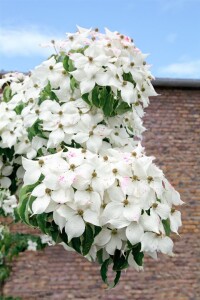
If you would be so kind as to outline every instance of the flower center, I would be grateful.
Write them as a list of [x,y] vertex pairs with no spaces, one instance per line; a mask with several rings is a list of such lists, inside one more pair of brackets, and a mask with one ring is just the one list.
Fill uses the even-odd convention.
[[44,160],[39,160],[38,163],[40,166],[44,165]]
[[115,176],[118,172],[117,168],[114,168],[112,171],[114,175],[115,173]]
[[92,176],[93,178],[97,177],[97,173],[94,171],[93,170]]
[[126,207],[129,203],[128,199],[127,199],[123,200],[124,207],[125,205]]
[[148,179],[148,183],[151,183],[153,181],[153,177],[152,176],[148,176],[147,181]]
[[45,192],[48,196],[49,195],[51,194],[51,189],[47,188],[46,187]]
[[78,215],[83,216],[83,210],[80,209],[77,211]]
[[157,209],[158,204],[157,203],[153,203],[152,207],[155,209],[156,207]]

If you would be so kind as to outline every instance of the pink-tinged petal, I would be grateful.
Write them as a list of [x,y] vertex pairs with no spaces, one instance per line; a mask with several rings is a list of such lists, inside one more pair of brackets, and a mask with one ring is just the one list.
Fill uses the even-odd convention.
[[77,215],[74,215],[73,217],[68,220],[65,226],[65,232],[67,233],[68,237],[68,241],[70,242],[72,238],[81,236],[84,233],[85,229],[85,224],[81,216]]

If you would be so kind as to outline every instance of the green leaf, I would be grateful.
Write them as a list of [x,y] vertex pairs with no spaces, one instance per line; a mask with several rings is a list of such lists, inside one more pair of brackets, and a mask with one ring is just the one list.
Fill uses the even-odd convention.
[[21,188],[19,195],[19,202],[18,209],[17,211],[21,220],[25,223],[29,225],[34,226],[36,225],[34,221],[29,218],[30,211],[29,211],[35,198],[36,197],[31,196],[31,193],[34,188],[34,187],[38,185],[38,182],[34,184],[26,186]]
[[101,88],[103,89],[99,89],[99,106],[103,108],[103,107],[105,104],[107,100],[108,94],[106,87]]
[[102,228],[103,227],[98,226],[94,226],[94,238],[101,232]]
[[134,89],[136,87],[136,83],[133,78],[131,73],[129,72],[130,73],[125,73],[123,74],[123,78],[126,82],[127,81],[131,82],[134,86]]
[[91,103],[89,99],[89,93],[86,93],[82,95],[82,99],[88,104],[91,106]]
[[46,137],[43,132],[43,130],[41,124],[42,124],[41,120],[38,119],[32,126],[27,129],[28,135],[29,140],[32,141],[33,137],[38,136],[42,138],[45,138],[46,140]]
[[94,240],[93,231],[92,227],[90,226],[92,225],[86,224],[84,233],[83,234],[82,248],[82,252],[83,256],[87,255],[88,253],[89,252]]
[[65,56],[63,60],[63,65],[64,69],[68,72],[69,70],[69,65],[68,64],[69,60],[69,56]]
[[10,88],[10,86],[6,86],[3,91],[3,101],[5,102],[9,102],[11,100],[12,96],[12,92]]
[[46,234],[49,232],[47,228],[47,214],[45,213],[41,213],[43,214],[39,214],[36,216],[37,224],[41,231]]
[[19,104],[19,105],[14,108],[16,109],[14,109],[17,115],[20,115],[22,111],[25,106],[25,105],[26,104],[23,103]]
[[72,76],[70,79],[70,86],[72,90],[73,92],[74,90],[77,86],[77,82]]
[[128,255],[123,255],[120,250],[115,250],[115,253],[113,257],[113,270],[116,271],[120,271],[127,268],[128,267],[128,263],[127,261]]
[[48,99],[54,100],[58,102],[59,102],[59,100],[55,93],[52,90],[50,82],[48,82],[48,83],[41,92],[40,95],[38,103],[40,104],[44,101]]
[[170,225],[170,220],[168,219],[164,220],[162,220],[162,223],[164,227],[166,235],[169,236],[171,232]]
[[141,252],[141,243],[136,244],[138,245],[133,246],[132,250],[132,254],[136,263],[140,266],[144,265],[143,264],[143,260],[144,254],[145,253]]
[[113,95],[109,94],[103,107],[103,109],[104,115],[109,117],[112,116],[113,112],[114,102],[115,101]]
[[97,251],[97,257],[98,263],[102,265],[103,263],[103,249],[101,249]]
[[121,102],[117,107],[115,111],[115,113],[119,115],[122,114],[126,113],[127,112],[132,110],[131,106],[127,105],[129,104],[125,102]]
[[81,242],[80,238],[76,237],[78,238],[73,238],[70,243],[71,245],[74,249],[75,250],[79,253],[82,254],[81,247]]
[[8,266],[4,265],[0,265],[0,282],[3,282],[4,281],[9,277],[10,273],[10,268]]
[[69,72],[71,72],[75,70],[75,68],[73,64],[73,61],[70,59],[69,58],[68,64],[69,68]]
[[7,160],[7,157],[9,161],[12,161],[15,153],[14,148],[14,147],[10,148],[0,148],[0,155],[5,157]]
[[93,105],[99,108],[102,106],[100,106],[99,95],[99,90],[97,86],[95,86],[95,87],[92,91],[92,101]]
[[61,240],[62,238],[62,241],[68,245],[68,237],[64,229],[62,230],[64,231],[60,232],[60,235],[59,233]]
[[121,271],[116,271],[116,275],[114,281],[110,284],[108,281],[107,274],[109,265],[112,264],[112,260],[113,259],[109,258],[108,259],[104,261],[101,267],[101,276],[103,281],[107,284],[108,288],[112,288],[116,286],[119,281],[121,275]]

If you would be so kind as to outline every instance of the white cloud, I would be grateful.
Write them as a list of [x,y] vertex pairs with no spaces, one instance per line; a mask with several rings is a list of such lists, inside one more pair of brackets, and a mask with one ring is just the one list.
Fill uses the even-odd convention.
[[159,69],[160,74],[165,74],[165,76],[171,75],[169,76],[185,77],[196,78],[200,78],[200,59],[196,60],[194,60],[185,62],[181,62],[170,64]]
[[0,54],[9,57],[23,56],[44,55],[44,56],[49,55],[50,51],[48,48],[41,48],[40,44],[51,41],[53,39],[57,39],[58,37],[48,33],[42,31],[37,28],[15,28],[17,29],[10,28],[0,27]]

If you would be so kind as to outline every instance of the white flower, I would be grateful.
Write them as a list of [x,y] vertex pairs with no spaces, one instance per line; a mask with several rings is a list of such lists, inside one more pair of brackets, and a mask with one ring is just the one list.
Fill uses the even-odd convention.
[[113,255],[116,249],[117,249],[121,250],[123,242],[124,241],[126,240],[126,237],[123,229],[117,229],[103,228],[99,234],[95,237],[95,244],[100,247],[104,247],[108,254]]
[[50,236],[46,235],[42,235],[40,236],[41,242],[42,244],[55,245],[55,243]]
[[141,208],[138,199],[132,196],[128,196],[123,193],[120,187],[114,187],[109,190],[109,195],[111,202],[107,204],[105,209],[103,213],[103,217],[108,221],[106,222],[112,223],[114,219],[119,219],[124,218],[124,219],[129,222],[125,222],[126,225],[133,221],[138,221],[140,217],[141,213]]
[[28,245],[27,250],[32,251],[36,251],[37,249],[37,243],[32,241],[33,240],[28,240]]
[[14,208],[18,207],[17,206],[17,200],[15,196],[13,195],[11,196],[10,196],[6,199],[4,199],[2,204],[2,208],[7,216],[8,215],[10,215],[8,214],[13,215],[14,213]]
[[170,223],[170,227],[171,231],[176,233],[177,235],[178,233],[178,229],[181,225],[182,227],[181,215],[180,211],[178,211],[173,208],[172,207],[171,212],[169,216]]
[[145,251],[152,252],[156,251],[161,252],[165,254],[167,254],[171,256],[173,255],[172,249],[173,247],[173,243],[171,239],[167,236],[162,236],[162,234],[158,234],[151,232],[145,232],[141,240],[141,251]]
[[0,182],[1,188],[9,188],[10,184],[11,186],[11,182],[10,178],[7,177],[12,174],[13,168],[12,166],[8,165],[4,165],[0,157]]

